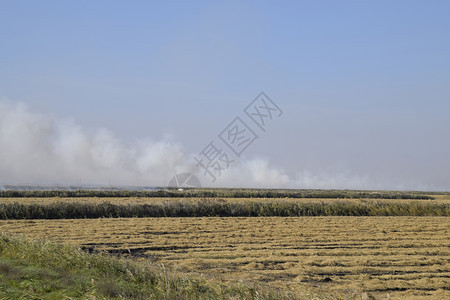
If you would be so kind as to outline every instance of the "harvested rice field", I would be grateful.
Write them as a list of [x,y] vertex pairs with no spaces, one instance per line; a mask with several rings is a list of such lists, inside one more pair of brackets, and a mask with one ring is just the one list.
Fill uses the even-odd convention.
[[24,234],[31,237],[50,239],[60,243],[78,246],[90,251],[105,251],[139,260],[149,260],[180,271],[200,273],[204,276],[220,280],[259,282],[301,293],[311,290],[325,298],[332,297],[344,298],[409,299],[417,298],[450,299],[450,219],[446,217],[335,217],[244,217],[222,218],[217,217],[199,218],[115,218],[64,220],[0,220],[0,231],[15,234]]

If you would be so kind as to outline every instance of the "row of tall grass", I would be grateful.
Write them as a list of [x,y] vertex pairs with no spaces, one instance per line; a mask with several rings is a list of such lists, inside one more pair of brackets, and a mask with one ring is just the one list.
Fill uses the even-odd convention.
[[16,297],[26,299],[72,299],[76,298],[87,299],[235,299],[292,299],[293,295],[269,288],[263,288],[247,283],[224,284],[196,276],[170,272],[161,265],[156,265],[149,262],[137,262],[100,253],[93,254],[87,253],[78,248],[71,247],[41,240],[37,241],[20,236],[13,237],[0,232],[0,289],[0,298],[11,299]]
[[416,201],[408,202],[398,202],[373,200],[349,201],[295,202],[284,200],[277,200],[255,201],[249,200],[232,202],[221,199],[203,199],[198,201],[170,200],[152,204],[114,204],[107,202],[92,203],[70,202],[56,202],[48,204],[22,204],[18,202],[0,204],[0,219],[66,219],[89,218],[148,217],[255,217],[278,216],[282,217],[313,216],[450,216],[450,204],[446,203],[420,202]]
[[261,189],[204,189],[196,188],[194,189],[187,189],[180,191],[176,189],[165,189],[148,191],[130,190],[38,190],[34,191],[20,190],[10,190],[0,191],[0,198],[31,197],[35,198],[42,197],[48,198],[49,197],[196,197],[219,198],[282,198],[286,197],[293,198],[329,198],[358,199],[362,198],[369,199],[434,199],[427,194],[419,192],[376,191],[335,190],[313,190]]

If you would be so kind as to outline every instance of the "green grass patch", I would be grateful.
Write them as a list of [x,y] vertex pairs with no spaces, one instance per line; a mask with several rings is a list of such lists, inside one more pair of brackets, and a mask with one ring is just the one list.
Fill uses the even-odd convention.
[[23,237],[12,237],[0,233],[0,299],[124,299],[272,299],[294,299],[294,296],[280,291],[242,283],[224,285],[218,282],[208,281],[203,278],[169,272],[162,266],[153,265],[149,263],[139,263],[124,259],[115,258],[105,254],[89,254],[77,248],[59,245],[51,242],[33,240]]

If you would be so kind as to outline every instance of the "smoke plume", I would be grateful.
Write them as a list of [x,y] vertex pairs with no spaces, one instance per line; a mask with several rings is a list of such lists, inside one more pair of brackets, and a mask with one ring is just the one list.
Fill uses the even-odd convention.
[[[368,175],[354,174],[351,170],[315,171],[302,170],[290,176],[283,170],[272,166],[267,159],[256,158],[239,161],[229,169],[222,172],[214,183],[197,167],[192,154],[187,155],[180,144],[165,140],[158,141],[150,140],[141,140],[134,143],[124,143],[107,129],[87,130],[69,119],[60,119],[44,114],[31,111],[29,107],[23,103],[10,101],[0,101],[0,185],[78,185],[82,186],[93,185],[116,186],[152,186],[157,187],[166,186],[176,174],[184,172],[194,173],[200,180],[203,186],[230,187],[293,188],[378,189],[406,189],[411,187],[392,182],[378,182]],[[421,187],[424,191],[426,186]]]
[[[167,141],[142,140],[130,145],[123,142],[107,129],[100,129],[90,133],[72,120],[62,120],[32,111],[26,104],[9,101],[0,101],[0,184],[43,185],[76,185],[163,186],[177,173],[195,170],[194,161],[191,155],[186,155],[180,144]],[[283,171],[271,168],[267,160],[255,159],[241,163],[226,172],[213,185],[197,169],[197,175],[204,185],[251,187],[281,187],[289,185],[291,181]]]

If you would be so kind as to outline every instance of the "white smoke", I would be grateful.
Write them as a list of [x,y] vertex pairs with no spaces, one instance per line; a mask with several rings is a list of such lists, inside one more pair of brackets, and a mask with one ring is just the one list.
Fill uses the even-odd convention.
[[165,186],[175,174],[182,172],[194,172],[204,186],[240,187],[293,188],[345,188],[349,189],[402,188],[406,187],[388,185],[376,182],[368,176],[360,176],[349,171],[338,171],[317,173],[304,170],[291,177],[283,170],[275,168],[265,159],[251,159],[238,162],[228,170],[224,170],[214,184],[199,168],[195,168],[195,162],[192,155],[187,155],[180,144],[164,140],[160,141],[142,140],[132,144],[126,144],[118,139],[114,134],[105,129],[99,129],[94,132],[89,132],[71,120],[63,120],[31,111],[26,104],[9,101],[0,101],[0,186],[7,184],[34,185],[87,185],[132,186]]
[[293,187],[294,182],[289,177],[283,170],[272,167],[267,160],[258,158],[249,160],[245,160],[227,170],[222,172],[221,176],[217,180],[222,186],[229,187],[240,187],[271,188],[284,188]]
[[37,184],[41,185],[56,184],[129,185],[153,185],[162,186],[165,178],[170,176],[179,169],[187,168],[185,156],[180,145],[166,141],[141,141],[133,145],[126,145],[115,137],[112,133],[105,129],[100,129],[93,133],[89,133],[80,126],[69,120],[57,120],[49,116],[30,111],[26,104],[7,101],[0,101],[0,184]]
[[[125,144],[107,129],[99,129],[92,133],[88,132],[71,120],[61,120],[31,111],[26,104],[9,101],[0,101],[0,184],[59,185],[121,185],[164,186],[176,173],[196,170],[191,156],[185,154],[181,145],[172,142],[143,140],[131,145]],[[215,184],[208,182],[209,178],[203,177],[201,170],[196,171],[200,180],[204,181],[204,185],[251,187],[277,187],[289,184],[290,179],[283,171],[272,169],[266,160],[257,159],[244,162],[224,173]]]

